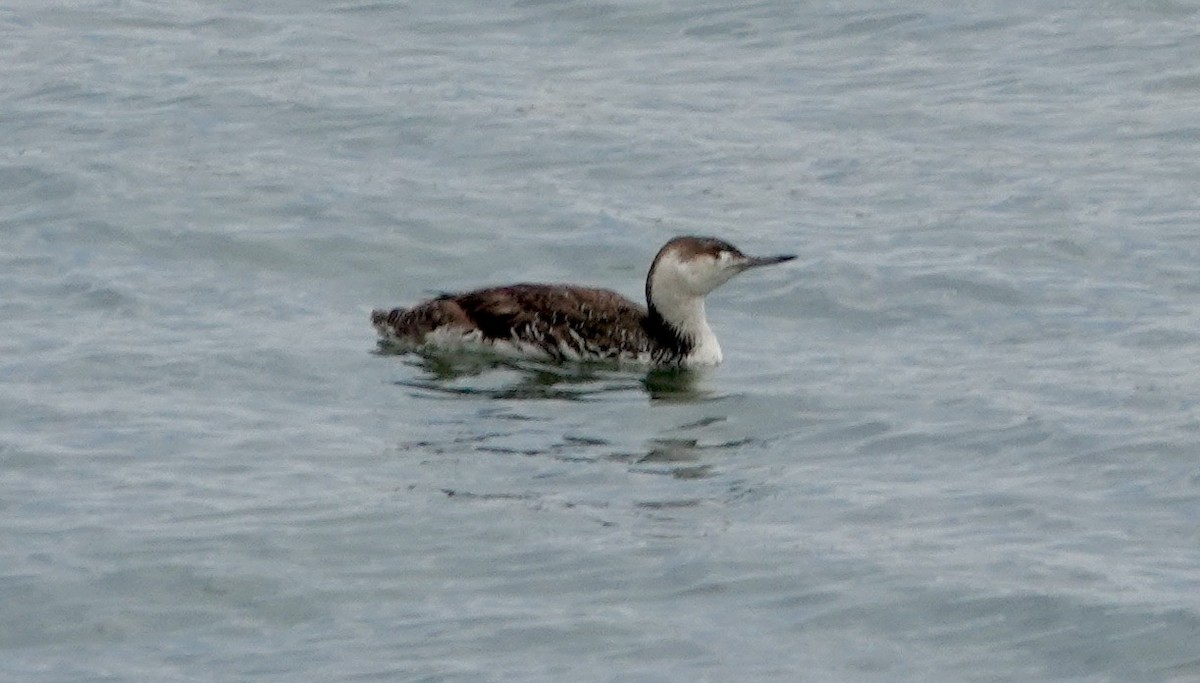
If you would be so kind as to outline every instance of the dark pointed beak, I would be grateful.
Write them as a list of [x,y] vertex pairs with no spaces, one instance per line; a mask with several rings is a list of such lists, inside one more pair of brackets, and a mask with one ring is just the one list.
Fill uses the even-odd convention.
[[776,256],[756,257],[748,257],[743,266],[747,269],[757,267],[777,264],[789,261],[797,258],[796,255],[780,255]]

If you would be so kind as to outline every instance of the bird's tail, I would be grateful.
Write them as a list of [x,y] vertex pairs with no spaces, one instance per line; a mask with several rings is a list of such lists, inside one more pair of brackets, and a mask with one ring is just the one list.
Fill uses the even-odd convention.
[[407,309],[401,308],[395,308],[393,309],[374,309],[371,314],[371,321],[373,326],[381,335],[385,335],[391,326],[394,326],[400,317],[405,313]]

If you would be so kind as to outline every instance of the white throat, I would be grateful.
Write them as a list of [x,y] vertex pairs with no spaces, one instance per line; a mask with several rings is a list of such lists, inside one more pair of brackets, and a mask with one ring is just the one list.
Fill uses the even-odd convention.
[[681,338],[691,343],[692,347],[684,362],[690,365],[719,364],[722,360],[722,352],[718,340],[707,322],[704,295],[733,275],[714,268],[711,260],[699,263],[680,260],[675,254],[666,254],[659,262],[651,275],[648,291],[648,302]]
[[706,319],[704,297],[665,297],[655,295],[654,305],[665,322],[669,325],[683,338],[691,342],[692,347],[686,358],[686,363],[700,365],[719,364],[723,357],[719,342]]

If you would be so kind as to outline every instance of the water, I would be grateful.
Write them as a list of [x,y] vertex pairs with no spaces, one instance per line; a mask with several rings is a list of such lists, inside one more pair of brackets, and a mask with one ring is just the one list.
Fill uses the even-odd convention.
[[[109,2],[15,3],[0,11],[0,427],[0,679],[19,681],[371,680],[1200,681],[1200,343],[1199,322],[1200,8],[1189,2],[968,5],[949,3],[617,3]],[[727,360],[719,369],[684,378],[617,370],[433,362],[376,354],[367,312],[442,291],[517,280],[577,280],[637,295],[651,255],[670,235],[686,232],[720,235],[752,253],[801,253],[800,261],[735,279],[708,302]]]

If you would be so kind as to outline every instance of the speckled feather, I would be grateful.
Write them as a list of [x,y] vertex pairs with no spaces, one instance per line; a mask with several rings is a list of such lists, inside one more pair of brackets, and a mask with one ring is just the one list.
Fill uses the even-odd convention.
[[372,322],[387,343],[403,348],[421,348],[437,334],[439,342],[445,342],[448,332],[461,334],[464,343],[493,344],[504,341],[525,352],[536,349],[553,360],[586,359],[613,359],[651,361],[660,364],[679,362],[690,349],[690,345],[676,334],[656,315],[649,315],[645,308],[610,290],[551,284],[518,284],[439,296],[409,309],[375,310]]

